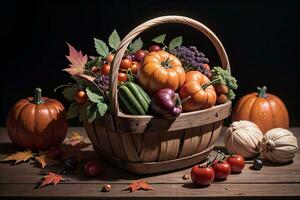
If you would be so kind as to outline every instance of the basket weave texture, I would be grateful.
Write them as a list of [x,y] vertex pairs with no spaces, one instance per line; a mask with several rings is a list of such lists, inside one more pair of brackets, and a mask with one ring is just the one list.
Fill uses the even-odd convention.
[[184,113],[175,119],[163,119],[148,115],[126,115],[119,110],[117,91],[117,76],[121,60],[127,48],[131,41],[144,31],[156,25],[167,23],[179,23],[189,25],[205,35],[212,43],[215,47],[221,60],[222,66],[230,72],[230,67],[228,58],[225,50],[220,41],[212,31],[198,21],[182,16],[163,16],[148,21],[140,25],[131,31],[121,42],[115,55],[110,76],[110,92],[111,112],[102,118],[91,123],[84,124],[89,137],[93,144],[95,150],[101,157],[106,159],[121,168],[136,174],[145,174],[163,172],[187,167],[195,164],[206,158],[214,147],[214,143],[219,135],[223,124],[223,120],[230,115],[231,109],[231,101],[208,109]]

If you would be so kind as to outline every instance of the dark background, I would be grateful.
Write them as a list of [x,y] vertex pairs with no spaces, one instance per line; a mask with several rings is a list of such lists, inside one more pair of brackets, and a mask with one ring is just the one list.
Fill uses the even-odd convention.
[[[268,91],[280,97],[285,103],[289,111],[291,126],[300,126],[299,63],[300,25],[300,1],[208,1],[191,1],[187,0],[181,1],[117,1],[113,0],[103,1],[15,1],[9,0],[2,4],[0,9],[1,21],[1,67],[0,126],[4,126],[8,110],[17,100],[32,95],[35,87],[43,87],[44,95],[56,98],[68,105],[60,93],[54,93],[53,89],[57,86],[66,83],[70,80],[68,75],[61,71],[68,64],[65,56],[68,50],[66,45],[66,41],[89,55],[95,55],[93,44],[93,36],[105,40],[115,27],[122,38],[136,26],[145,21],[158,16],[174,14],[187,16],[198,20],[207,26],[219,37],[227,51],[231,64],[233,75],[237,77],[239,85],[237,92],[237,99],[245,94],[256,90],[257,86],[268,85]],[[206,54],[211,61],[211,65],[216,65],[220,63],[215,50],[209,42],[203,35],[188,27],[181,25],[163,25],[152,29],[142,34],[144,42],[162,33],[167,33],[169,39],[175,36],[183,35],[185,45],[193,44]],[[71,125],[78,125],[78,120],[73,120]],[[146,49],[150,44],[146,42]]]

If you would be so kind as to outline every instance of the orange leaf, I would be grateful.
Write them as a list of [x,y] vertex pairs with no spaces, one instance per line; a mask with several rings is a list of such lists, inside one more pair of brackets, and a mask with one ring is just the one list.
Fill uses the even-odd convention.
[[144,180],[137,180],[139,181],[135,181],[128,185],[125,189],[126,190],[131,190],[129,191],[134,192],[141,189],[148,191],[149,190],[153,190],[155,189]]
[[49,171],[48,175],[45,175],[42,180],[43,180],[41,184],[40,183],[40,187],[46,186],[47,185],[52,184],[56,185],[57,184],[64,179],[63,178],[61,175],[50,172]]
[[44,154],[40,156],[36,156],[35,159],[41,166],[43,169],[47,164],[47,166],[51,166],[60,164],[60,162],[56,160],[51,159],[48,155]]
[[18,163],[27,161],[28,160],[33,157],[34,157],[34,156],[31,151],[32,150],[26,150],[28,151],[18,152],[16,153],[11,155],[1,161],[15,161],[14,165],[15,164],[19,164]]

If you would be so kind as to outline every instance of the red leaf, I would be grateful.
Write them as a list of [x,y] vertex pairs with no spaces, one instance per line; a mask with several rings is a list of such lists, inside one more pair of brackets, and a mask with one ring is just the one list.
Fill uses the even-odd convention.
[[131,190],[129,191],[134,192],[141,189],[148,191],[149,190],[153,190],[155,189],[144,180],[137,180],[139,181],[135,181],[128,185],[125,189],[126,190]]
[[71,67],[63,70],[66,71],[72,75],[76,75],[82,73],[83,73],[84,69],[88,59],[87,55],[83,55],[81,51],[77,51],[74,47],[67,43],[69,48],[69,56],[66,56],[67,58],[70,62],[69,67]]
[[43,187],[50,184],[54,184],[55,185],[59,183],[63,180],[63,177],[60,175],[50,172],[49,172],[47,176],[46,174],[43,178],[43,180],[41,184],[40,183],[40,187]]
[[77,51],[74,47],[67,43],[69,48],[69,56],[66,56],[68,60],[69,60],[71,64],[68,65],[72,68],[85,68],[85,64],[87,63],[87,59],[88,59],[87,55],[83,55],[81,51]]

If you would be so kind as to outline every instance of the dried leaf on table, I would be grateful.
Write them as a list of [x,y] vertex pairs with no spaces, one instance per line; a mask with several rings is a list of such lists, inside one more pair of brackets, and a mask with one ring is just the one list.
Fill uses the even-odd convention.
[[47,155],[45,154],[41,154],[43,155],[37,156],[36,155],[35,160],[40,164],[41,168],[44,168],[46,166],[50,166],[62,164],[60,162],[51,158]]
[[128,185],[124,190],[130,190],[130,192],[134,192],[141,189],[148,191],[149,190],[153,190],[155,189],[144,180],[137,180],[139,181],[135,181]]
[[52,184],[56,185],[62,181],[66,181],[70,179],[64,179],[61,175],[54,173],[50,172],[42,178],[42,181],[39,187],[40,187],[40,188],[50,184]]
[[74,146],[78,144],[82,144],[84,143],[84,139],[82,135],[79,134],[81,133],[76,132],[72,132],[72,134],[69,138],[67,137],[63,142],[63,144],[67,145]]
[[11,155],[1,161],[15,161],[14,165],[15,164],[17,164],[21,162],[25,162],[25,161],[29,160],[29,159],[34,157],[34,154],[30,151],[32,150],[26,150],[28,151],[18,152],[16,153]]

